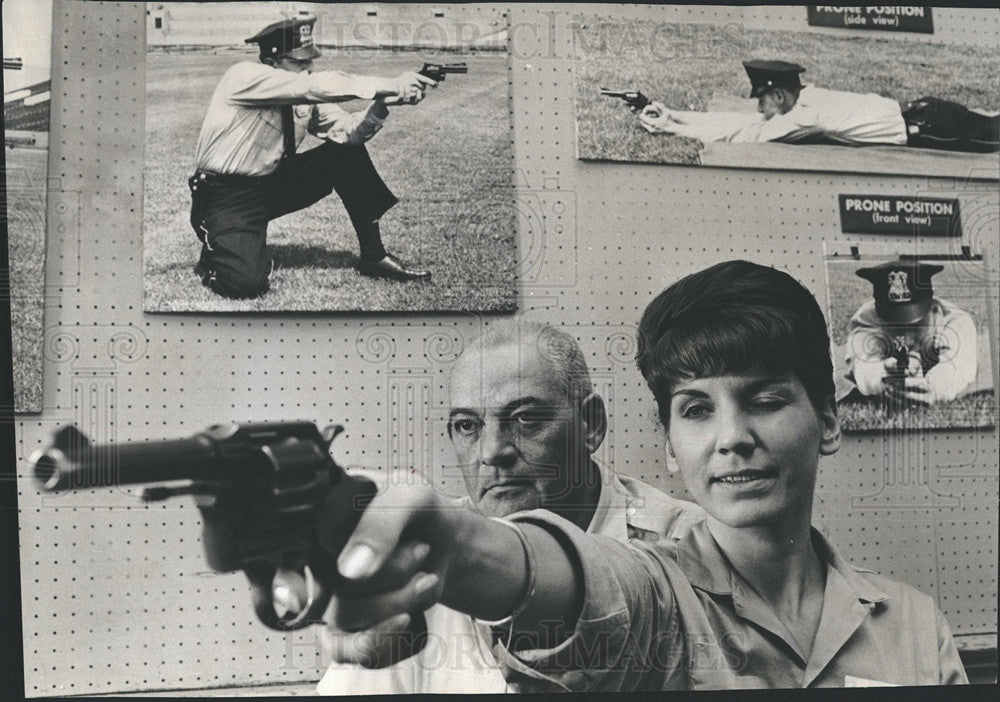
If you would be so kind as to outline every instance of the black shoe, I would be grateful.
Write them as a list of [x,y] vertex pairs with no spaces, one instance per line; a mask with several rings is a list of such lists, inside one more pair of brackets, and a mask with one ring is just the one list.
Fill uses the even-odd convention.
[[431,276],[431,271],[412,268],[392,254],[387,254],[381,260],[367,262],[362,260],[358,265],[358,269],[361,274],[369,277],[390,279],[400,281],[423,280],[429,280]]

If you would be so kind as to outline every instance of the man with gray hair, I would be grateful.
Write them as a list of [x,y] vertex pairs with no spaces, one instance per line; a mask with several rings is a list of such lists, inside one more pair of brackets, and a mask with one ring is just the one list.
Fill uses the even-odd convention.
[[[704,515],[695,504],[678,500],[634,478],[616,475],[609,467],[600,467],[593,457],[607,434],[607,415],[603,398],[595,393],[584,357],[574,337],[549,325],[515,320],[501,321],[467,347],[451,371],[448,431],[468,493],[460,502],[487,517],[504,518],[516,512],[545,508],[586,530],[625,541],[632,538],[654,541],[664,537],[678,537]],[[490,625],[438,604],[428,609],[426,645],[416,654],[388,667],[377,670],[333,663],[317,687],[320,694],[484,693],[509,691],[495,655]],[[338,631],[332,628],[321,629],[325,647],[335,647]]]

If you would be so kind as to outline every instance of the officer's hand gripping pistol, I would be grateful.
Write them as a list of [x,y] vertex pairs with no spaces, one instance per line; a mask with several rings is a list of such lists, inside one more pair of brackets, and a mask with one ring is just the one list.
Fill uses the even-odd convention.
[[417,73],[436,82],[440,82],[445,80],[447,74],[468,74],[468,68],[466,62],[460,63],[439,64],[429,63],[425,63],[419,72]]

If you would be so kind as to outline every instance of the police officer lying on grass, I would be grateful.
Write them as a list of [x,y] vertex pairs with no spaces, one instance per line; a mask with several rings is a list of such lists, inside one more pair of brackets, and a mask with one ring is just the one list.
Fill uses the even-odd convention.
[[645,107],[639,116],[642,126],[652,134],[674,134],[704,141],[750,142],[827,143],[857,146],[884,144],[969,152],[995,152],[1000,150],[1000,116],[980,113],[953,102],[931,97],[904,103],[872,93],[862,94],[828,89],[800,83],[799,74],[806,69],[797,64],[779,60],[754,60],[742,62],[752,85],[750,97],[758,100],[759,115],[723,111],[707,112],[671,110],[656,100]]
[[[811,524],[818,458],[838,451],[840,435],[826,322],[813,296],[785,272],[736,260],[695,273],[669,287],[648,306],[640,325],[639,367],[656,399],[670,457],[677,463],[691,494],[709,515],[678,539],[622,542],[582,530],[576,523],[540,508],[518,512],[501,521],[454,508],[429,486],[411,485],[379,494],[364,514],[337,560],[340,573],[364,588],[365,595],[339,595],[332,639],[338,660],[361,661],[390,632],[405,624],[411,611],[435,601],[491,624],[494,648],[509,683],[517,690],[637,690],[963,683],[967,681],[949,629],[933,600],[902,583],[850,565]],[[430,545],[429,553],[413,556],[415,542]]]
[[[451,372],[448,431],[468,493],[455,507],[502,519],[513,513],[540,508],[547,509],[589,533],[603,535],[625,543],[630,537],[650,541],[679,536],[705,515],[696,505],[676,499],[636,479],[613,474],[610,466],[600,466],[593,457],[605,438],[607,419],[603,398],[595,393],[583,354],[573,336],[547,325],[511,320],[501,322],[467,347]],[[317,689],[320,694],[464,693],[502,693],[508,690],[488,625],[438,603],[426,611],[427,643],[418,654],[383,669],[366,669],[356,665],[331,664]],[[409,484],[387,489],[407,491]]]
[[[189,180],[192,196],[191,224],[203,245],[196,271],[205,286],[227,298],[254,298],[267,292],[272,263],[266,247],[267,225],[274,218],[311,206],[335,190],[345,206],[359,238],[361,275],[405,281],[429,279],[431,273],[409,266],[384,250],[378,219],[398,201],[375,170],[364,143],[381,129],[390,105],[419,103],[432,80],[411,71],[392,78],[351,75],[335,71],[312,71],[313,60],[321,55],[311,36],[316,17],[301,17],[273,23],[245,42],[259,44],[260,62],[243,61],[226,71],[215,91],[203,122],[197,146],[197,171]],[[335,104],[352,99],[374,100],[367,110],[351,114]],[[299,154],[295,150],[307,132],[325,140],[321,146]]]
[[874,298],[861,306],[850,319],[846,353],[849,379],[862,396],[882,397],[928,405],[957,398],[968,390],[977,377],[978,343],[976,326],[972,316],[954,304],[934,295],[930,278],[943,270],[943,265],[900,259],[857,270],[856,274],[872,283]]

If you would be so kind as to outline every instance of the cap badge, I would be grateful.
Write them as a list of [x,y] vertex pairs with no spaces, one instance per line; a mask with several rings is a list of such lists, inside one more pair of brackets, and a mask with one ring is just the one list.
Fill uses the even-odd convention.
[[302,45],[306,46],[312,43],[312,27],[308,24],[304,24],[299,27],[300,41]]
[[909,302],[912,298],[907,282],[908,276],[906,271],[889,271],[888,276],[888,281],[889,285],[888,296],[889,301],[896,302]]

